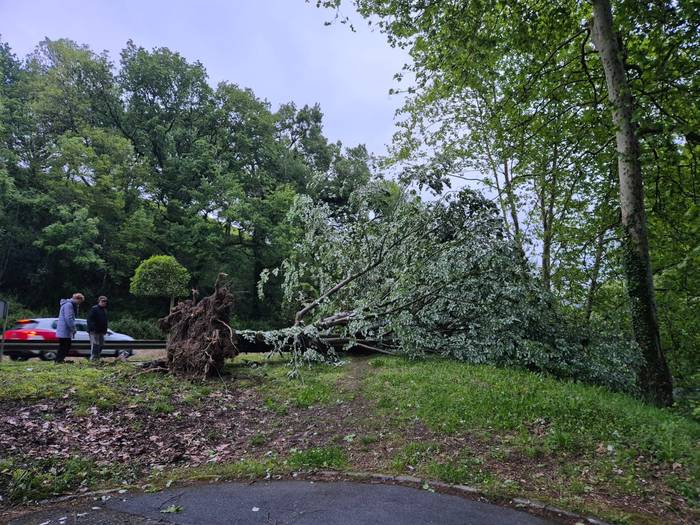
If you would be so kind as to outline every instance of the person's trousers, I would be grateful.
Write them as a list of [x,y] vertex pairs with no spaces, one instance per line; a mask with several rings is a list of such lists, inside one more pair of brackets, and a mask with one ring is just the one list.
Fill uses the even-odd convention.
[[90,336],[91,350],[90,360],[95,360],[100,359],[103,346],[104,346],[104,340],[105,334],[90,332],[89,335]]
[[71,347],[71,342],[72,342],[71,338],[59,338],[59,347],[55,362],[59,363],[63,363],[66,356],[70,351]]

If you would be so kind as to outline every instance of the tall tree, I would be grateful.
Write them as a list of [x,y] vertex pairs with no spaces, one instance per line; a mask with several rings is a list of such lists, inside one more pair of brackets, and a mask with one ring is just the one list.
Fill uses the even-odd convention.
[[[354,0],[360,13],[378,23],[392,45],[407,48],[414,62],[408,67],[416,77],[406,108],[408,116],[406,128],[424,131],[432,138],[448,129],[463,129],[470,124],[463,119],[462,105],[473,106],[476,95],[492,92],[494,120],[504,119],[509,127],[489,126],[501,143],[508,145],[507,133],[521,127],[537,132],[531,125],[539,117],[553,110],[558,117],[569,115],[568,133],[575,126],[595,137],[595,141],[581,144],[573,154],[579,158],[587,151],[590,157],[609,153],[608,143],[615,141],[619,119],[610,119],[603,95],[607,79],[611,100],[619,100],[609,82],[610,68],[603,64],[606,53],[591,46],[591,31],[602,24],[600,4],[574,0],[549,2],[490,0],[478,1]],[[697,10],[685,2],[661,1],[652,4],[619,0],[613,5],[625,16],[617,24],[617,38],[624,44],[616,58],[624,74],[636,68],[649,83],[640,87],[640,83],[633,83],[625,96],[641,100],[636,109],[654,107],[655,112],[679,115],[675,99],[663,96],[666,83],[672,85],[666,91],[692,90],[688,65],[698,63],[697,28]],[[671,383],[653,314],[655,307],[647,257],[643,255],[646,235],[639,205],[643,198],[642,175],[637,172],[635,244],[629,245],[629,226],[622,233],[626,248],[639,249],[635,258],[642,266],[625,265],[630,304],[635,311],[633,325],[634,335],[647,360],[645,371],[640,376],[640,384],[650,402],[665,405],[671,402]],[[437,157],[448,170],[461,167],[449,142],[437,140],[426,145],[439,148]],[[617,146],[620,169],[628,165],[630,152],[639,161],[639,152]],[[680,119],[674,119],[675,132],[692,133]],[[622,188],[621,205],[629,208],[629,189]],[[409,151],[415,146],[415,133],[410,133],[404,143]],[[342,0],[329,0],[316,3],[338,9]],[[503,157],[512,162],[505,148],[506,155],[494,155],[494,166],[502,165]],[[555,136],[544,146],[550,155],[558,143]],[[636,43],[626,58],[624,43],[629,40]]]
[[[369,178],[369,157],[363,147],[344,152],[340,143],[332,143],[323,135],[323,115],[318,105],[299,108],[286,103],[277,111],[250,91],[225,82],[213,90],[202,63],[188,61],[166,47],[148,50],[128,42],[117,65],[72,40],[46,40],[23,63],[15,58],[7,44],[0,46],[0,290],[16,294],[31,307],[53,306],[54,299],[46,296],[47,287],[64,294],[77,285],[88,294],[108,294],[117,302],[127,299],[129,279],[140,261],[158,253],[172,253],[191,271],[194,285],[207,289],[221,270],[231,275],[238,300],[238,317],[270,324],[282,323],[281,292],[260,303],[255,292],[260,269],[278,264],[291,250],[300,233],[283,221],[297,192],[312,192],[340,205],[354,186]],[[143,299],[130,308],[152,309],[145,315],[156,315],[155,304]]]
[[605,74],[616,132],[621,217],[624,235],[624,260],[628,291],[631,302],[631,313],[635,337],[644,354],[645,364],[641,371],[643,383],[650,398],[660,405],[670,405],[673,400],[671,375],[661,346],[649,249],[639,142],[633,117],[634,105],[631,91],[627,80],[620,48],[618,44],[619,35],[614,31],[612,10],[609,0],[593,0],[593,38],[600,55]]

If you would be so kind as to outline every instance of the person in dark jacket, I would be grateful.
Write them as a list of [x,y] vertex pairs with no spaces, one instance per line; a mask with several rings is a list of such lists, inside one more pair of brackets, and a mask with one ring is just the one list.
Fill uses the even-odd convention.
[[60,302],[60,308],[56,330],[56,335],[59,340],[59,348],[55,363],[64,363],[66,355],[70,352],[72,339],[76,333],[75,320],[79,306],[84,300],[84,296],[80,293],[74,293],[70,299],[62,299]]
[[107,332],[108,328],[107,308],[108,300],[106,296],[100,296],[97,304],[92,307],[87,316],[87,326],[89,334],[91,346],[91,350],[90,361],[99,361],[104,343],[104,338]]

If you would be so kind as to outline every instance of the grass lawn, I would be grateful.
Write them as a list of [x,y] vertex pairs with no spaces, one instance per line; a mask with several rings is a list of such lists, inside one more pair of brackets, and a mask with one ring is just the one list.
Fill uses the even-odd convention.
[[264,361],[258,356],[241,356],[228,366],[229,374],[216,381],[194,383],[139,371],[130,363],[109,363],[96,367],[82,362],[61,366],[35,361],[0,364],[0,506],[22,505],[31,500],[107,487],[121,487],[154,490],[180,481],[277,477],[318,470],[357,471],[412,475],[423,479],[475,486],[493,498],[526,497],[618,523],[690,523],[697,519],[700,424],[671,411],[649,407],[627,396],[592,387],[557,381],[531,373],[433,359],[418,361],[387,357],[352,358],[343,366],[320,365],[302,371],[301,380],[289,380],[283,359]]

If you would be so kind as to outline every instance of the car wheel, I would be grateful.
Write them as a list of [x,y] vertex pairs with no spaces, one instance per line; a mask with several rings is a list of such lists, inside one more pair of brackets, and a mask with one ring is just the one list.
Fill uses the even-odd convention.
[[127,359],[131,356],[131,352],[127,349],[123,349],[118,351],[116,357],[120,359],[126,360]]
[[52,350],[47,350],[49,351],[42,351],[40,355],[40,359],[46,361],[51,361],[55,360],[57,356],[57,352]]

